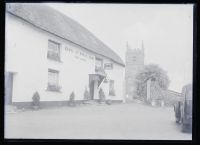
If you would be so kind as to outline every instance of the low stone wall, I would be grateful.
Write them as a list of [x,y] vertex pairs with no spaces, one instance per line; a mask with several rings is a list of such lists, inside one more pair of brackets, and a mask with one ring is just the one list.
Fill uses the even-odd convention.
[[181,100],[183,98],[182,94],[171,90],[165,90],[164,93],[165,91],[164,100],[165,104],[169,106],[173,106],[176,102]]
[[175,103],[183,98],[181,93],[176,92],[171,90],[167,90],[160,88],[158,84],[155,82],[151,82],[150,85],[151,86],[147,88],[150,89],[146,91],[149,91],[149,98],[153,104],[155,104],[161,106],[162,102],[164,102],[164,105],[167,106],[173,106]]
[[[40,107],[43,108],[59,107],[66,106],[70,106],[70,102],[68,101],[41,101],[40,103]],[[14,103],[10,104],[18,109],[32,109],[33,105],[32,107],[32,102],[12,102]],[[74,102],[75,106],[78,106],[84,104],[88,104],[83,100],[75,100]],[[112,100],[111,99],[110,104],[114,104],[123,103],[123,100]],[[99,99],[94,99],[96,100],[89,100],[90,102],[94,102],[98,103],[99,101]],[[107,103],[106,99],[105,102],[106,103]]]

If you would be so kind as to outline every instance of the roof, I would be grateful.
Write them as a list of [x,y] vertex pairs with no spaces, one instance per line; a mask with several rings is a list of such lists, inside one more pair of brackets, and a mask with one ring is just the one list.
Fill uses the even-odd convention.
[[17,3],[8,3],[7,6],[6,11],[30,23],[39,28],[49,32],[62,38],[70,41],[81,46],[82,47],[97,54],[102,55],[123,66],[125,66],[124,63],[120,57],[111,49],[100,40],[84,27],[74,20],[65,15],[50,7],[44,4],[40,3],[41,4]]

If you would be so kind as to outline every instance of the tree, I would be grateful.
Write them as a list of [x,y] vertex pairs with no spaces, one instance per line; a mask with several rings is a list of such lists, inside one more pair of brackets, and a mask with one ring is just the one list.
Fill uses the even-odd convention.
[[157,82],[159,87],[163,89],[167,89],[169,85],[170,81],[168,75],[167,77],[167,72],[162,69],[162,68],[157,65],[153,64],[148,65],[144,66],[143,70],[140,71],[136,76],[136,92],[137,96],[141,97],[145,99],[146,98],[147,88],[147,82],[148,80],[155,81]]

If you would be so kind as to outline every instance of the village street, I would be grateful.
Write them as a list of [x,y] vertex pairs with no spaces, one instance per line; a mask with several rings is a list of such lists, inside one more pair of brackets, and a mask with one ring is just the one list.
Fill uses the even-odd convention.
[[130,103],[126,104],[100,105],[94,104],[90,105],[86,105],[75,107],[66,107],[58,108],[42,109],[38,111],[26,111],[14,113],[7,113],[5,116],[5,138],[34,138],[36,139],[41,138],[45,139],[49,138],[60,139],[143,139],[186,140],[191,140],[193,136],[189,133],[182,133],[179,126],[175,123],[174,114],[173,108],[165,107],[155,107],[147,106],[142,104],[134,103]]

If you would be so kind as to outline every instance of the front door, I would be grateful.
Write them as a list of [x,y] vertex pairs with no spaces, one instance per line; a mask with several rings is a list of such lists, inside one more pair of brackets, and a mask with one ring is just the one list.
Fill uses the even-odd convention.
[[98,89],[99,79],[100,79],[98,75],[94,74],[89,74],[89,81],[90,93],[91,99],[97,99],[98,97]]
[[91,81],[90,84],[90,96],[93,101],[94,98],[94,81]]
[[5,89],[4,87],[5,97],[5,105],[9,105],[12,104],[12,96],[13,82],[13,73],[11,72],[5,72],[5,77],[4,75],[5,79],[4,77],[5,81],[5,87],[4,85]]

